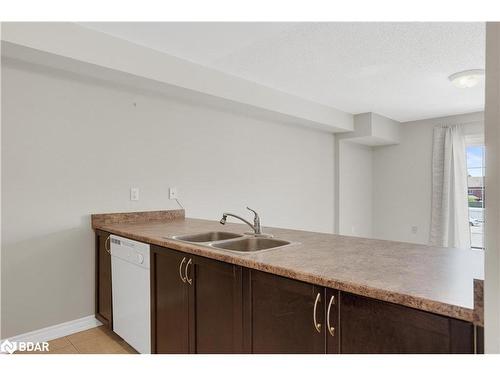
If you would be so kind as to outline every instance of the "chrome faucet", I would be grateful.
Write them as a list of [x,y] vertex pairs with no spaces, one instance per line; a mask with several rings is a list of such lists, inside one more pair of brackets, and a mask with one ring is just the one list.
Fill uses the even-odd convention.
[[245,207],[249,210],[254,213],[254,222],[253,226],[250,222],[243,218],[237,215],[230,213],[223,213],[223,215],[220,221],[220,222],[223,226],[227,221],[227,217],[230,216],[238,219],[242,221],[252,228],[253,232],[254,231],[253,235],[263,237],[272,237],[272,235],[262,233],[262,230],[260,222],[260,218],[257,212],[249,207]]

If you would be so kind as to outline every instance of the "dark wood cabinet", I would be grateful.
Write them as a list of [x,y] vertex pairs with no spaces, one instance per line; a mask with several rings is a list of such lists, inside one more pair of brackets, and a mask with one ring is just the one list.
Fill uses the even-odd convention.
[[110,235],[109,233],[97,230],[96,232],[95,255],[96,262],[95,263],[95,315],[98,320],[111,329],[112,327],[112,289],[111,266],[110,245]]
[[249,270],[245,276],[248,280],[245,292],[245,328],[246,350],[252,353],[325,353],[325,301],[324,288],[298,281],[258,271]]
[[340,346],[342,353],[370,354],[388,354],[395,353],[418,354],[449,353],[474,353],[473,325],[469,323],[422,311],[347,293],[340,293],[340,305],[341,309],[340,332],[341,341]]
[[171,354],[178,354],[189,353],[189,308],[188,289],[186,285],[184,273],[187,260],[185,254],[175,251],[151,246],[151,253],[150,263],[151,271],[151,310],[152,340],[151,347],[152,353]]
[[[151,250],[151,353],[181,354],[186,353],[351,353],[356,354],[417,353],[468,353],[481,352],[482,330],[476,331],[478,345],[475,349],[475,328],[471,323],[403,306],[339,291],[182,252],[152,245]],[[109,233],[96,229],[96,310],[95,317],[111,329],[113,324],[111,261]]]
[[152,246],[151,256],[152,346],[152,353],[242,353],[242,271],[241,267],[160,247]]
[[192,267],[188,267],[188,280],[192,280],[188,288],[190,297],[190,353],[242,353],[243,347],[242,327],[243,323],[242,308],[242,267],[201,257],[192,257]]
[[479,354],[485,354],[484,349],[484,327],[480,326],[476,326],[475,328],[476,336],[476,353]]

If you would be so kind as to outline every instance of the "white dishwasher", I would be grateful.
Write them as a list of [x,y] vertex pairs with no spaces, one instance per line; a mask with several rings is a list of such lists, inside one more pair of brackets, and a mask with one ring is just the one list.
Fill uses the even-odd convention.
[[112,273],[113,331],[140,353],[151,353],[150,324],[150,245],[117,236],[110,235],[111,251]]

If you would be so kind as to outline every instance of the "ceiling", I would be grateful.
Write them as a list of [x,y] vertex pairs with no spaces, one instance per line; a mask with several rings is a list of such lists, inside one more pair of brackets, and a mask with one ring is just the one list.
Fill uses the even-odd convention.
[[475,88],[461,89],[452,86],[447,77],[456,72],[469,69],[484,69],[485,57],[485,23],[351,23],[191,23],[115,22],[111,23],[81,23],[81,25],[175,56],[351,113],[375,112],[401,122],[478,111],[484,108],[484,80]]

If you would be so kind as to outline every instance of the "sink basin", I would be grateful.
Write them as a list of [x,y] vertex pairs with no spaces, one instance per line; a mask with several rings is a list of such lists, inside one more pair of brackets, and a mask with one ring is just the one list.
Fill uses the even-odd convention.
[[234,233],[224,232],[212,231],[214,232],[208,232],[196,234],[175,236],[172,238],[179,240],[190,242],[210,242],[226,240],[236,238],[242,237],[242,235]]
[[269,238],[255,237],[246,238],[214,244],[211,245],[212,247],[229,250],[244,252],[250,252],[268,249],[274,248],[282,246],[289,245],[290,242],[282,240]]

